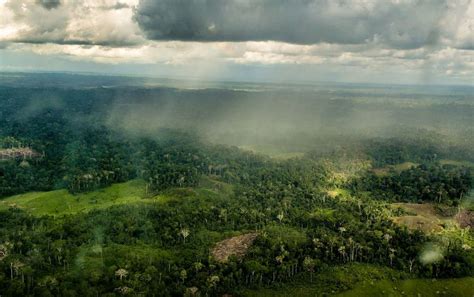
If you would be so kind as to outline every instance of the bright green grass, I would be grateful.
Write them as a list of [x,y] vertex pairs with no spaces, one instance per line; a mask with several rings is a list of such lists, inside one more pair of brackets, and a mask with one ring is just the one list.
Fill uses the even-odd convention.
[[391,281],[385,280],[374,283],[375,284],[365,283],[360,284],[354,289],[335,296],[346,297],[357,297],[362,296],[373,297],[384,296],[388,297],[403,296],[435,296],[470,297],[474,296],[474,277],[467,277],[467,278],[440,280],[413,279],[401,281]]
[[298,297],[329,296],[352,297],[377,297],[382,296],[386,297],[405,296],[447,296],[472,297],[474,292],[474,277],[456,279],[438,280],[414,279],[406,279],[408,275],[389,268],[372,265],[358,264],[351,265],[337,266],[330,267],[313,276],[313,282],[310,282],[307,276],[301,278],[290,284],[285,284],[278,288],[271,288],[255,290],[246,290],[241,292],[242,296],[253,297],[267,297],[271,296],[280,297],[293,296]]
[[346,189],[340,188],[334,188],[327,190],[327,193],[333,198],[340,196],[343,200],[347,200],[351,195],[350,196],[350,191]]
[[0,210],[12,207],[17,207],[38,216],[46,215],[57,216],[75,214],[92,210],[109,208],[110,206],[138,203],[154,203],[163,204],[178,200],[197,199],[210,203],[216,199],[229,197],[233,193],[233,189],[231,185],[210,178],[204,177],[198,188],[174,188],[153,197],[148,197],[145,192],[145,182],[142,180],[134,180],[123,183],[115,184],[105,188],[86,193],[78,194],[72,194],[65,190],[58,190],[46,192],[32,192],[9,197],[0,201]]
[[106,188],[96,190],[92,192],[74,195],[65,190],[60,190],[45,192],[33,192],[9,197],[0,201],[0,209],[5,209],[9,207],[18,207],[39,216],[48,215],[59,216],[69,214],[75,214],[81,212],[86,212],[95,209],[102,209],[117,205],[144,202],[151,202],[159,200],[164,197],[159,196],[152,198],[145,198],[145,185],[144,181],[138,180],[134,180],[127,182],[113,185]]

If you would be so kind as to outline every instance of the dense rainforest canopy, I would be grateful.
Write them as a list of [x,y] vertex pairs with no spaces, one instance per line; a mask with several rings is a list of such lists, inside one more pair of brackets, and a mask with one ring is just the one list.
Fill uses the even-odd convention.
[[[430,119],[412,119],[384,134],[374,128],[377,124],[363,125],[344,134],[344,114],[366,108],[367,102],[347,99],[351,90],[340,90],[336,104],[320,92],[316,103],[300,94],[285,93],[274,99],[280,107],[284,96],[300,96],[298,106],[315,105],[326,108],[326,130],[316,135],[305,132],[296,139],[282,139],[280,135],[257,135],[255,147],[276,147],[288,157],[278,157],[246,148],[247,143],[235,142],[245,130],[236,122],[236,131],[220,131],[225,137],[219,143],[218,132],[210,136],[202,131],[222,113],[220,102],[223,98],[243,110],[252,97],[247,93],[242,100],[240,91],[217,89],[190,91],[162,88],[34,88],[9,86],[0,88],[0,152],[5,152],[0,161],[0,258],[0,296],[112,296],[117,295],[154,296],[218,296],[227,293],[245,295],[248,289],[284,286],[297,278],[311,282],[335,267],[361,264],[390,270],[401,278],[417,277],[438,278],[468,277],[474,275],[473,230],[444,225],[444,233],[432,233],[398,224],[391,218],[407,214],[405,209],[392,207],[394,203],[428,203],[446,211],[472,214],[472,207],[465,203],[473,184],[472,167],[474,160],[472,140],[461,137],[445,138],[427,127],[432,123]],[[397,109],[406,119],[413,113],[441,115],[463,136],[472,120],[473,105],[448,101],[413,107],[371,103],[371,109]],[[226,261],[218,261],[211,252],[217,242],[236,235],[256,233],[255,238],[242,256],[231,255]],[[128,118],[152,105],[171,104],[170,99],[189,102],[178,111],[168,106],[169,120],[150,130],[143,118]],[[328,289],[335,292],[350,288],[351,284],[333,280]],[[287,153],[295,145],[305,148],[301,154]],[[272,94],[263,93],[256,99],[267,100]],[[127,119],[126,127],[120,124],[120,118]],[[85,210],[72,209],[76,203]],[[312,117],[304,113],[306,124]],[[193,113],[195,108],[206,113]]]

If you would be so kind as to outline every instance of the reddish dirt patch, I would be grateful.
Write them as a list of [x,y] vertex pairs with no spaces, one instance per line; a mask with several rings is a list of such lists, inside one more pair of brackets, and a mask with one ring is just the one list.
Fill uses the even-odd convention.
[[456,222],[457,221],[461,228],[466,228],[468,227],[473,228],[474,226],[474,211],[465,210],[461,210],[455,217]]
[[249,248],[252,244],[255,239],[257,238],[258,234],[254,232],[255,233],[250,233],[237,236],[229,238],[217,243],[215,247],[211,251],[212,256],[219,262],[226,262],[230,256],[234,255],[239,258],[244,256]]
[[437,214],[432,204],[426,203],[422,204],[410,203],[395,203],[391,205],[394,207],[399,207],[403,209],[411,215],[407,215],[391,218],[395,223],[406,227],[413,230],[417,229],[426,232],[438,232],[443,230],[443,221],[441,217]]

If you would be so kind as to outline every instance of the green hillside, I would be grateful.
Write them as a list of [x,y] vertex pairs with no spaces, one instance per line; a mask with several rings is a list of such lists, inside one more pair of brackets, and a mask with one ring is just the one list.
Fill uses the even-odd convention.
[[12,196],[0,201],[0,209],[5,209],[11,207],[17,207],[25,210],[35,215],[48,215],[59,216],[63,215],[89,211],[93,209],[102,209],[117,205],[133,203],[151,203],[160,199],[161,195],[150,199],[145,199],[145,183],[140,180],[133,180],[128,182],[113,185],[109,187],[86,193],[76,194],[72,194],[65,190],[58,190],[46,192],[34,192]]

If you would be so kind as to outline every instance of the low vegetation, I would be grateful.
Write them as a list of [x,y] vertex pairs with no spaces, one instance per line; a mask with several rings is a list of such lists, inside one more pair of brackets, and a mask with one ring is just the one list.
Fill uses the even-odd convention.
[[139,203],[148,203],[162,200],[168,198],[159,196],[151,198],[147,198],[145,194],[145,182],[138,180],[134,180],[125,183],[112,185],[109,187],[91,192],[73,195],[66,190],[58,190],[47,192],[32,192],[9,197],[0,201],[0,209],[17,208],[38,216],[46,215],[57,216],[61,216],[69,214],[74,214],[94,210],[107,208],[115,205]]

